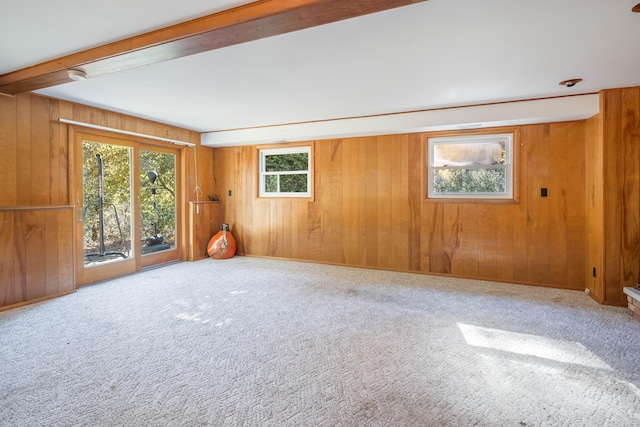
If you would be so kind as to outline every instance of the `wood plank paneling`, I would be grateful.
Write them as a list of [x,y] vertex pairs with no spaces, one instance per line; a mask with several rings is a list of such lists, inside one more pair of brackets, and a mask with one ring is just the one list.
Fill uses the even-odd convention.
[[366,196],[365,242],[365,248],[366,254],[365,265],[375,268],[378,264],[378,218],[377,211],[378,179],[378,162],[377,151],[378,147],[377,138],[373,137],[369,137],[364,140],[364,144],[366,148]]
[[[622,281],[625,286],[632,286],[638,284],[640,267],[640,184],[640,133],[640,88],[622,89],[622,114],[621,133],[623,152],[623,160],[622,167],[625,172],[624,185],[622,189],[622,210],[624,214],[622,218],[622,238],[621,271]],[[620,288],[616,300],[624,300],[625,296]]]
[[586,124],[585,153],[586,199],[587,235],[587,249],[586,268],[585,272],[587,287],[593,298],[600,302],[604,300],[603,275],[604,220],[603,161],[604,150],[603,146],[602,123],[603,114],[599,114],[587,120]]
[[67,293],[75,289],[72,264],[73,244],[71,230],[73,218],[73,208],[69,206],[56,207],[10,208],[3,208],[0,212],[0,247],[4,248],[0,261],[0,309],[27,302]]
[[[322,238],[322,218],[321,203],[318,202],[318,198],[320,193],[321,176],[318,172],[318,147],[316,146],[314,151],[315,153],[314,168],[315,172],[314,183],[314,202],[308,202],[306,203],[308,215],[307,216],[307,221],[306,234],[308,237],[308,247],[307,256],[302,259],[313,260],[321,260],[322,258],[321,248]],[[256,235],[259,234],[260,230],[255,230]]]
[[[575,156],[575,151],[585,150],[586,145],[585,141],[586,137],[585,128],[581,123],[567,123],[567,144],[565,150],[564,188],[566,200],[563,205],[566,216],[562,217],[566,226],[566,247],[567,253],[565,266],[567,273],[567,282],[578,284],[584,283],[584,275],[588,268],[584,254],[584,250],[587,246],[587,242],[585,226],[586,198],[582,193],[574,189],[572,182],[572,176],[586,176],[586,165],[579,156]],[[562,169],[562,165],[558,164],[557,167]]]
[[222,229],[222,208],[220,202],[206,201],[201,202],[189,202],[189,209],[188,214],[190,243],[189,245],[188,260],[194,261],[207,258],[207,247],[211,238]]
[[347,264],[353,264],[357,257],[356,237],[358,224],[356,222],[358,205],[356,199],[359,190],[355,188],[357,177],[355,169],[357,169],[359,160],[358,158],[356,140],[351,139],[344,141],[343,147],[342,178],[342,194],[341,209],[343,229],[341,234],[342,244],[342,252],[344,256],[343,262]]
[[[241,169],[237,172],[244,175],[236,187],[237,194],[248,195],[246,196],[255,194],[255,188],[257,164],[256,150],[251,147],[242,147],[240,154],[240,161]],[[242,219],[234,225],[234,230],[239,236],[238,240],[251,242],[256,229],[253,225],[254,208],[253,207],[253,197],[243,197],[241,205],[239,209]],[[243,251],[251,251],[251,249],[243,247]]]
[[[475,230],[467,230],[467,234],[474,237],[478,242],[478,248],[476,253],[470,252],[467,262],[477,258],[478,267],[478,271],[475,275],[471,274],[466,274],[470,276],[491,277],[498,277],[499,266],[497,261],[498,257],[497,250],[497,239],[498,229],[502,227],[501,221],[502,217],[495,212],[500,210],[498,206],[491,206],[484,204],[477,206],[477,213],[478,223],[476,225],[472,219],[471,223],[476,226]],[[466,224],[466,220],[463,224]],[[473,231],[473,233],[468,232]]]
[[392,219],[392,212],[394,208],[391,201],[392,189],[392,182],[395,178],[392,174],[392,164],[393,138],[384,136],[386,137],[378,137],[377,157],[376,161],[378,166],[378,183],[376,199],[377,203],[377,220],[378,262],[377,267],[382,268],[392,268],[391,253],[391,245],[393,233],[395,229]]
[[18,166],[17,161],[18,146],[17,139],[17,104],[15,99],[6,97],[0,96],[0,172],[2,179],[2,185],[3,191],[0,191],[0,206],[9,206],[17,204],[17,181],[18,183],[17,170]]
[[57,221],[58,231],[57,235],[58,239],[57,245],[58,249],[58,293],[67,293],[76,289],[75,274],[73,265],[74,261],[74,252],[73,241],[69,239],[73,234],[74,216],[72,208],[70,211],[62,210],[58,211],[58,217]]
[[16,144],[17,148],[16,157],[17,168],[16,181],[16,205],[27,205],[32,204],[31,197],[31,181],[32,159],[40,154],[36,152],[32,152],[31,129],[31,96],[27,94],[16,96],[17,108],[18,113],[16,118],[17,130],[17,139]]
[[366,265],[366,243],[367,239],[366,235],[367,231],[366,227],[367,215],[367,173],[366,175],[367,161],[366,157],[367,151],[367,146],[361,138],[357,144],[358,149],[359,167],[358,165],[357,184],[359,189],[358,194],[358,215],[357,217],[358,233],[357,239],[358,243],[358,254],[357,265]]
[[[584,149],[585,121],[524,126],[507,129],[515,131],[519,154],[517,165],[519,202],[507,204],[424,201],[424,146],[430,134],[411,134],[315,141],[315,196],[313,201],[272,200],[255,198],[254,193],[238,192],[226,211],[234,213],[232,219],[242,227],[253,227],[252,234],[242,234],[247,255],[281,257],[431,274],[440,274],[577,289],[583,289],[586,250],[585,231],[585,157],[571,154]],[[246,188],[256,181],[255,173],[241,173],[251,165],[238,164],[233,170],[216,169],[215,178],[222,187]],[[243,148],[215,148],[216,163],[228,158]],[[241,211],[261,209],[261,214],[247,219]],[[541,187],[548,188],[549,197],[541,198]],[[302,250],[301,241],[307,241],[309,250]],[[255,240],[266,240],[267,244],[260,246]]]
[[549,261],[549,274],[553,277],[569,276],[567,258],[568,244],[567,240],[568,220],[568,193],[572,191],[566,189],[566,182],[572,174],[577,173],[573,169],[574,164],[570,158],[569,151],[572,147],[567,143],[568,131],[566,124],[560,124],[551,129],[550,139],[559,145],[555,151],[555,155],[549,157],[550,182],[557,183],[560,194],[549,194],[549,228],[550,232],[546,243],[551,249],[552,255]]
[[450,267],[450,257],[445,251],[444,214],[445,204],[437,203],[439,204],[434,204],[435,208],[432,216],[424,220],[426,224],[431,224],[429,236],[429,272],[433,273],[446,274],[450,272],[446,269]]
[[30,118],[30,138],[32,154],[30,161],[30,176],[29,176],[31,203],[41,205],[49,204],[50,184],[50,170],[49,121],[50,117],[49,110],[49,101],[47,98],[32,96],[30,100],[31,117]]
[[328,141],[317,145],[315,149],[316,155],[315,171],[316,177],[315,197],[318,204],[319,216],[318,226],[320,231],[319,248],[319,261],[327,262],[331,262],[331,237],[333,229],[331,219],[331,205],[332,195],[331,170],[332,158],[331,160],[332,144]]
[[514,214],[515,206],[511,205],[501,205],[496,207],[498,220],[498,226],[496,232],[497,245],[496,250],[497,274],[496,279],[500,281],[513,282],[514,280]]
[[526,188],[527,199],[522,200],[526,203],[526,235],[525,239],[526,245],[526,252],[524,258],[526,261],[526,281],[533,280],[534,282],[538,280],[538,276],[539,264],[544,264],[546,261],[546,255],[543,259],[538,260],[539,253],[538,248],[538,243],[540,236],[539,226],[541,206],[539,202],[540,196],[540,187],[544,179],[538,176],[538,152],[540,148],[538,142],[540,135],[540,125],[528,126],[522,130],[522,136],[525,141],[525,145],[526,149],[524,157],[521,162],[526,164],[527,174],[524,184]]
[[16,276],[15,272],[17,251],[13,250],[14,245],[15,217],[12,212],[4,212],[0,211],[0,248],[3,248],[3,256],[0,257],[0,307],[9,306],[15,303],[15,290]]
[[463,204],[455,203],[443,205],[442,228],[442,240],[443,244],[442,259],[442,272],[446,274],[452,274],[459,275],[453,271],[458,271],[463,260],[461,259],[460,252],[461,243],[463,239],[464,225],[462,221],[462,214]]
[[[278,203],[275,201],[270,201],[270,210],[272,218],[272,230],[271,241],[274,242],[274,247],[273,256],[280,257],[285,257],[285,246],[287,243],[285,239],[284,220],[284,212],[286,209],[286,204],[289,201],[283,201],[282,203]],[[291,224],[287,224],[287,228],[291,228]]]
[[49,295],[58,294],[60,287],[60,280],[59,273],[60,269],[59,262],[59,258],[60,242],[58,232],[58,227],[60,223],[60,219],[57,211],[44,211],[44,227],[43,231],[44,235],[44,250],[45,254],[44,258],[45,262],[44,280],[45,284],[45,295]]
[[[602,178],[598,177],[599,170],[590,167],[589,183],[593,182],[593,191],[589,190],[591,195],[597,196],[602,192],[602,198],[594,198],[589,207],[591,223],[589,254],[590,259],[596,259],[601,253],[604,259],[602,282],[595,282],[596,300],[609,304],[625,305],[626,298],[622,291],[623,286],[635,286],[640,280],[640,148],[640,87],[602,91],[601,96],[601,109],[600,116],[592,144],[597,150],[596,159],[602,158]],[[598,234],[602,223],[602,237]],[[596,285],[602,285],[601,290]]]
[[530,172],[528,158],[533,155],[535,147],[535,139],[529,135],[528,128],[523,128],[517,133],[518,137],[515,141],[518,145],[520,156],[516,165],[516,173],[518,177],[519,201],[513,208],[513,280],[522,283],[528,281],[528,248],[529,242],[528,235],[530,211],[534,208],[529,205],[529,175],[535,173],[534,169]]
[[480,249],[481,240],[480,235],[481,230],[480,225],[483,222],[481,206],[476,204],[462,204],[461,220],[464,227],[462,231],[463,236],[460,242],[459,250],[457,251],[458,259],[454,267],[455,274],[468,277],[479,277],[479,272],[480,260],[483,255]]
[[[73,196],[75,188],[75,184],[73,179],[75,167],[74,166],[74,152],[71,148],[70,135],[71,132],[68,126],[54,126],[59,130],[60,138],[60,156],[58,178],[61,181],[60,190],[59,204],[68,204],[72,205],[77,204]],[[54,109],[51,110],[52,114],[59,112],[59,117],[71,117],[73,109],[73,104],[65,101],[59,101],[51,100],[60,106],[58,110]]]
[[392,163],[391,182],[391,196],[390,200],[392,213],[391,218],[392,225],[391,234],[391,264],[396,269],[406,271],[409,269],[409,212],[408,189],[409,185],[408,176],[408,135],[395,135],[391,137],[392,141],[392,150],[390,154]]
[[333,140],[331,143],[331,155],[330,172],[331,192],[329,221],[331,222],[330,251],[330,256],[329,260],[334,263],[344,263],[343,237],[345,232],[344,228],[343,205],[343,188],[344,183],[343,162],[343,148],[344,144],[342,140]]
[[422,194],[423,186],[421,185],[422,175],[422,166],[421,162],[423,149],[422,144],[422,140],[418,134],[409,135],[408,145],[408,160],[407,164],[408,172],[408,207],[409,211],[408,226],[408,250],[409,252],[408,269],[412,271],[421,271],[422,250],[421,249],[421,209],[423,197]]
[[[555,200],[563,196],[561,193],[562,189],[554,183],[553,187],[551,186],[552,180],[549,162],[550,156],[550,125],[546,124],[536,126],[538,133],[537,138],[536,173],[537,183],[534,193],[529,195],[537,198],[538,212],[537,228],[534,232],[537,238],[537,253],[535,258],[536,270],[535,282],[540,283],[549,283],[556,279],[551,277],[550,270],[550,266],[553,255],[554,248],[551,247],[551,238],[552,222],[550,213],[551,197],[541,197],[542,188],[547,188],[549,194],[553,194]],[[563,125],[557,123],[554,127]]]
[[[604,115],[605,143],[605,175],[604,182],[606,199],[605,200],[605,263],[604,267],[606,275],[604,293],[604,301],[618,301],[620,291],[617,286],[610,286],[611,283],[621,283],[620,261],[621,257],[621,242],[622,217],[625,213],[619,208],[622,204],[622,190],[624,186],[624,172],[622,168],[624,161],[622,157],[624,152],[621,139],[622,105],[622,95],[620,91],[606,92],[605,99],[606,105]],[[615,207],[615,209],[608,208],[610,206]]]
[[[49,169],[49,182],[48,199],[47,203],[52,204],[63,204],[68,202],[61,191],[61,187],[66,187],[67,183],[66,176],[62,181],[60,176],[61,164],[60,166],[61,156],[65,154],[61,149],[62,142],[60,138],[61,134],[61,126],[57,126],[54,122],[47,121],[49,132],[49,159],[48,163]],[[48,104],[49,110],[47,119],[51,117],[60,117],[60,102],[49,99]]]
[[[32,210],[23,213],[24,221],[22,225],[20,236],[25,239],[25,243],[24,266],[27,278],[23,292],[25,301],[44,297],[47,295],[46,290],[46,283],[47,277],[46,272],[46,257],[50,256],[46,252],[45,234],[46,216],[46,211]],[[57,253],[54,250],[53,254],[57,257]]]
[[[283,207],[282,217],[283,223],[283,257],[288,258],[292,258],[292,253],[296,253],[299,254],[297,233],[298,229],[298,203],[293,203],[288,201]],[[292,224],[288,227],[285,225],[289,223]]]

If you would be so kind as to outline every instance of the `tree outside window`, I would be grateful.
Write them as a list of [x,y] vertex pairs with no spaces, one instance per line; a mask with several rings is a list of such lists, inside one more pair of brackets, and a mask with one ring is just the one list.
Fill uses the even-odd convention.
[[513,195],[512,134],[507,134],[466,137],[429,138],[428,177],[428,198],[469,198],[492,199],[512,199]]
[[305,147],[298,147],[260,150],[260,197],[310,197],[311,191],[311,179],[310,170],[311,148],[307,146]]

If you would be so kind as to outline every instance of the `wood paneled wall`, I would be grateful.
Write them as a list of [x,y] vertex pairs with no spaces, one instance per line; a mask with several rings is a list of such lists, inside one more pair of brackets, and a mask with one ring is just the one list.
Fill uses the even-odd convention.
[[[72,241],[73,230],[68,223],[73,214],[72,185],[73,151],[69,144],[70,126],[57,122],[60,117],[77,121],[163,137],[197,143],[198,175],[203,197],[214,192],[213,169],[213,149],[199,146],[199,133],[77,104],[48,98],[32,94],[23,94],[15,97],[0,96],[0,212],[0,305],[0,309],[27,300],[55,295],[75,288],[73,281],[73,260],[61,254],[68,255],[73,248],[67,245]],[[183,210],[183,258],[187,258],[186,225],[187,201],[197,199],[194,190],[196,185],[193,148],[183,149],[181,158],[185,199]],[[38,264],[30,254],[25,259],[24,246],[38,248],[36,253],[42,255]],[[46,252],[42,251],[42,242],[46,243]],[[90,133],[100,133],[89,129]]]
[[51,122],[54,116],[56,121],[61,113],[61,103],[37,96],[23,95],[13,98],[0,96],[0,175],[2,186],[0,193],[0,206],[55,205],[69,205],[68,168],[69,154],[66,127],[56,125]]
[[[522,126],[516,129],[520,160],[518,166],[519,204],[424,202],[423,182],[424,147],[430,134],[411,134],[315,141],[315,197],[313,201],[257,199],[257,148],[252,146],[214,149],[215,177],[224,207],[223,221],[230,224],[237,241],[239,254],[286,258],[432,274],[439,274],[576,289],[585,289],[586,236],[585,148],[586,122],[575,122]],[[539,191],[548,187],[548,197],[542,198]]]
[[593,298],[602,303],[604,299],[604,208],[603,164],[604,158],[604,149],[602,128],[603,124],[602,115],[598,114],[586,121],[586,149],[584,153],[586,161],[586,207],[587,229],[587,253],[585,277],[586,286]]
[[205,201],[201,202],[189,202],[189,217],[191,220],[189,226],[189,240],[188,261],[196,261],[207,257],[208,244],[212,237],[222,229],[222,210],[221,203],[217,201]]
[[53,206],[40,208],[12,209],[0,208],[0,247],[2,251],[0,258],[0,307],[18,305],[30,301],[36,301],[47,297],[65,294],[74,291],[73,248],[72,232],[73,222],[73,208],[69,206]]
[[621,289],[626,286],[634,286],[640,282],[640,87],[602,91],[600,112],[596,120],[595,151],[587,154],[589,159],[596,158],[602,166],[596,166],[596,173],[600,173],[602,177],[595,177],[595,190],[598,195],[602,194],[601,200],[596,199],[594,216],[598,222],[596,226],[602,229],[602,238],[596,236],[594,245],[589,246],[594,258],[603,257],[603,275],[596,289],[596,299],[606,304],[626,305],[626,297]]

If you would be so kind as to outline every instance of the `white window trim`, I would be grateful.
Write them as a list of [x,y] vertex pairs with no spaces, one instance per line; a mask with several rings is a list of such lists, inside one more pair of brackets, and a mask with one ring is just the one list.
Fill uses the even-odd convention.
[[[312,155],[311,146],[295,146],[297,147],[266,149],[259,149],[259,197],[272,198],[310,198],[312,194],[312,190],[311,186],[312,180]],[[266,172],[265,158],[270,155],[293,154],[299,153],[308,153],[308,169],[301,171]],[[271,175],[303,174],[307,175],[307,192],[266,192],[266,176]]]
[[[508,132],[507,134],[495,134],[468,136],[458,136],[431,138],[428,139],[427,179],[428,190],[427,197],[431,199],[475,199],[498,200],[514,200],[514,193],[513,134]],[[434,169],[444,169],[444,167],[437,167],[433,165],[434,153],[434,146],[441,144],[453,144],[489,142],[494,142],[502,139],[506,140],[505,149],[505,163],[500,165],[474,166],[473,167],[465,166],[458,167],[454,166],[447,166],[446,169],[487,169],[504,168],[506,171],[506,185],[504,193],[436,193],[433,188],[433,180],[432,178]]]

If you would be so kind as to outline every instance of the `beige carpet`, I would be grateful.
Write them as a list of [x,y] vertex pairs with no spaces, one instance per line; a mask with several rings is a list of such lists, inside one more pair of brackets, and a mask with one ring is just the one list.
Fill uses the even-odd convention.
[[582,293],[504,284],[242,257],[225,260],[182,263],[82,288],[76,294],[0,314],[0,426],[528,426],[640,426],[640,323],[631,319],[626,309],[600,306]]

